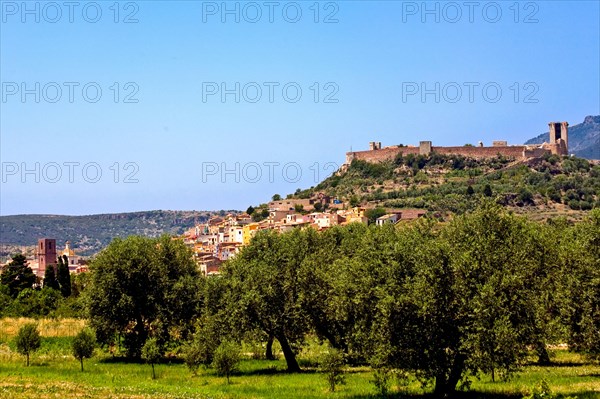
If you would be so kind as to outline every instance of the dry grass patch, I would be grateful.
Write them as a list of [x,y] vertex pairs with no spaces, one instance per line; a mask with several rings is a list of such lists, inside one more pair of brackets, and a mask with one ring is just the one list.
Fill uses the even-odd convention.
[[19,329],[25,324],[34,322],[38,324],[38,328],[42,337],[70,337],[74,336],[82,330],[86,325],[86,321],[81,319],[68,318],[58,319],[46,318],[42,319],[22,318],[2,318],[0,321],[0,342],[7,342],[17,335]]

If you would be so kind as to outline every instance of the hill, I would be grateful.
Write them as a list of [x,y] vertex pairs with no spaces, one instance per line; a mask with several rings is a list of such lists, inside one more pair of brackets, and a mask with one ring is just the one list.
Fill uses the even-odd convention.
[[434,153],[427,156],[417,155],[398,156],[394,161],[373,163],[357,160],[314,187],[288,196],[288,198],[311,198],[320,193],[336,198],[352,206],[360,204],[369,208],[381,207],[389,209],[408,208],[421,208],[441,216],[453,213],[462,213],[475,207],[482,197],[494,197],[497,202],[518,212],[547,216],[568,215],[578,219],[586,211],[600,206],[600,165],[582,158],[547,155],[541,158],[515,161],[508,158],[500,157],[477,160],[458,155],[442,155]]
[[71,241],[71,246],[81,255],[91,255],[107,245],[115,237],[125,237],[129,235],[157,236],[164,233],[179,234],[218,213],[225,214],[225,211],[216,212],[202,211],[169,211],[158,210],[150,211],[127,213],[88,215],[84,216],[43,215],[26,215],[0,216],[0,243],[3,247],[1,256],[5,256],[17,246],[35,246],[39,237],[51,237],[57,239],[57,246],[63,246],[66,240]]
[[[570,126],[568,130],[569,140],[569,152],[578,157],[589,159],[600,159],[600,116],[587,116],[582,123]],[[549,132],[541,134],[529,140],[524,144],[540,144],[544,142],[549,142]]]

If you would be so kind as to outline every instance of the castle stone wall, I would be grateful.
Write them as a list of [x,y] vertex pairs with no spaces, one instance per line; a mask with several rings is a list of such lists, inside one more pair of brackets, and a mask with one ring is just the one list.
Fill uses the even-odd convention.
[[500,155],[508,158],[521,159],[532,157],[540,157],[547,153],[562,155],[568,155],[568,122],[550,122],[549,127],[550,143],[545,143],[539,147],[520,145],[510,146],[506,145],[507,142],[502,140],[493,141],[493,147],[483,147],[480,141],[480,146],[456,146],[446,147],[432,146],[432,141],[421,141],[418,147],[411,146],[407,147],[401,147],[393,146],[381,148],[381,142],[371,142],[369,151],[348,152],[346,155],[346,165],[348,165],[354,160],[361,160],[374,163],[380,162],[391,161],[399,154],[407,155],[412,154],[417,155],[421,154],[426,155],[433,153],[448,155],[458,155],[478,159],[495,157]]
[[[510,158],[519,159],[523,158],[527,146],[522,146],[488,147],[475,147],[463,146],[447,147],[431,146],[431,153],[437,153],[447,155],[461,155],[466,157],[478,159],[495,157],[499,155]],[[375,150],[352,152],[346,153],[346,163],[349,164],[355,159],[375,163],[389,161],[393,161],[398,154],[408,155],[409,154],[419,155],[422,150],[418,147],[397,147],[386,147],[379,150]]]
[[494,157],[501,155],[505,157],[518,159],[523,158],[523,154],[526,147],[525,146],[487,147],[478,147],[459,146],[455,147],[432,147],[432,152],[447,155],[454,154],[477,159]]
[[404,155],[413,154],[418,155],[420,150],[419,147],[395,147],[386,147],[379,150],[367,151],[363,151],[351,152],[347,153],[346,160],[347,164],[351,163],[353,159],[361,160],[374,163],[381,162],[389,161],[393,161],[397,155],[397,154],[401,153]]

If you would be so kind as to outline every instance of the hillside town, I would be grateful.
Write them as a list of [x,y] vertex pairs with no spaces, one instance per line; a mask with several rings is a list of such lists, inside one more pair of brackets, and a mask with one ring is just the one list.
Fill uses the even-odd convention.
[[[339,225],[346,225],[352,223],[369,223],[365,207],[352,205],[319,191],[308,198],[291,198],[283,199],[276,195],[263,209],[264,213],[259,219],[248,213],[230,214],[210,218],[207,222],[199,224],[174,239],[181,239],[193,252],[195,260],[201,273],[206,276],[218,274],[222,263],[234,257],[242,248],[250,243],[252,237],[260,230],[272,230],[282,233],[295,229],[311,228],[320,231]],[[355,159],[373,163],[389,161],[400,154],[428,155],[434,153],[458,155],[480,159],[503,155],[517,160],[538,158],[547,154],[568,155],[568,122],[550,122],[549,127],[550,142],[537,146],[509,146],[506,141],[494,141],[492,147],[484,147],[481,142],[478,147],[469,146],[457,147],[433,147],[430,141],[421,141],[419,146],[400,146],[382,147],[380,142],[370,142],[368,151],[350,152],[346,154],[346,161],[340,170],[345,171]],[[62,252],[56,250],[56,238],[39,238],[35,256],[28,258],[28,264],[39,278],[43,278],[47,265],[56,264],[58,257],[67,256],[70,273],[79,273],[87,271],[87,260],[75,254],[68,240]],[[390,211],[373,221],[379,226],[419,218],[427,212],[423,209],[403,209]]]
[[[283,233],[294,229],[313,228],[319,231],[338,225],[346,225],[352,223],[359,223],[368,224],[365,207],[350,207],[337,199],[328,196],[322,193],[318,193],[309,199],[282,199],[268,203],[268,216],[263,220],[255,222],[249,213],[236,214],[229,214],[223,217],[214,217],[183,234],[181,238],[193,251],[200,270],[205,275],[211,275],[218,274],[220,266],[223,262],[235,256],[242,248],[250,243],[252,237],[259,231],[268,229]],[[411,220],[425,215],[426,211],[422,209],[404,209],[389,213],[377,218],[376,224],[395,223],[404,220]],[[321,212],[316,209],[327,209]]]
[[[243,247],[248,245],[255,234],[262,230],[272,230],[282,233],[295,229],[313,228],[319,232],[334,226],[355,223],[368,224],[367,209],[359,206],[353,207],[323,193],[318,193],[308,199],[282,199],[268,203],[268,215],[264,220],[256,221],[248,213],[230,214],[212,217],[205,223],[198,224],[181,235],[172,239],[181,239],[193,252],[195,260],[201,273],[206,276],[219,274],[219,269],[223,262],[234,257]],[[58,257],[67,257],[70,274],[88,272],[88,258],[77,254],[71,247],[69,241],[65,242],[64,250],[58,249],[56,238],[39,238],[33,255],[27,256],[27,264],[39,279],[43,279],[47,266],[56,264]],[[390,223],[416,219],[426,214],[425,209],[404,209],[391,211],[376,219],[375,224],[379,226]]]

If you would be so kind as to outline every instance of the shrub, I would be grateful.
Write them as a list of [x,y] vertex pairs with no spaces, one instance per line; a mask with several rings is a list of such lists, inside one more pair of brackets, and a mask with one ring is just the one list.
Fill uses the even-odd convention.
[[533,198],[533,194],[526,188],[522,188],[519,190],[518,199],[525,205],[534,203]]
[[489,197],[491,197],[493,194],[491,187],[489,184],[486,184],[483,191],[484,196]]

